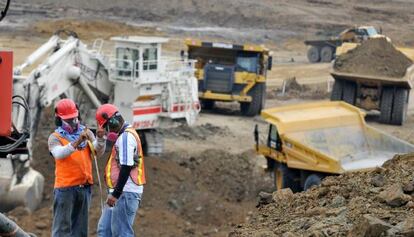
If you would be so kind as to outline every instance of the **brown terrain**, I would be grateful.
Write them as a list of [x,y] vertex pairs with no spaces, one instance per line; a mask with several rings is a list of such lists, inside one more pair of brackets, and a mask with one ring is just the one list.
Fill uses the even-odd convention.
[[[399,157],[388,163],[382,168],[372,172],[343,175],[326,179],[321,187],[297,194],[275,193],[263,203],[263,193],[270,193],[274,190],[270,176],[263,171],[265,160],[253,152],[253,130],[255,124],[264,124],[260,117],[248,118],[240,116],[237,103],[218,103],[218,109],[203,112],[194,127],[180,127],[164,131],[166,153],[159,157],[146,157],[147,180],[142,203],[136,219],[135,228],[137,236],[229,236],[313,236],[345,236],[348,232],[365,231],[357,226],[370,226],[365,222],[375,222],[389,234],[403,235],[414,205],[408,199],[414,190],[407,189],[412,181],[413,156]],[[90,44],[97,38],[105,39],[105,52],[111,53],[110,37],[117,35],[161,35],[172,39],[165,47],[168,54],[177,55],[184,48],[183,39],[189,37],[239,43],[248,42],[264,44],[273,50],[274,66],[269,75],[266,107],[285,105],[329,98],[328,89],[332,82],[329,72],[331,64],[308,64],[306,58],[306,48],[301,41],[332,36],[349,26],[357,24],[381,26],[384,33],[398,46],[414,47],[414,19],[412,1],[364,0],[360,1],[328,0],[283,0],[279,1],[259,0],[254,2],[245,0],[179,1],[146,0],[142,1],[121,0],[117,1],[101,0],[82,1],[44,0],[15,0],[12,4],[8,17],[0,24],[0,48],[13,49],[15,66],[20,63],[58,29],[69,29],[78,33],[80,39]],[[44,200],[39,210],[29,213],[21,207],[6,214],[27,230],[41,236],[50,236],[51,220],[51,201],[53,197],[54,162],[46,147],[46,138],[53,129],[51,109],[45,111],[35,143],[32,165],[46,177]],[[414,116],[410,110],[408,121],[402,126],[379,125],[374,116],[369,116],[368,123],[409,142],[414,143],[411,129],[414,124]],[[100,215],[98,186],[95,184],[90,215],[90,236],[96,236],[96,225]],[[387,199],[379,197],[382,191],[397,190],[404,203],[396,207],[387,204]],[[105,161],[105,157],[99,160],[101,169]],[[257,209],[259,192],[262,198]]]

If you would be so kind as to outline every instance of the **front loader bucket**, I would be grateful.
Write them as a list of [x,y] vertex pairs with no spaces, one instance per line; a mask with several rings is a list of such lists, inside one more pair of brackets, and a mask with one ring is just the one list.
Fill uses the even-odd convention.
[[5,176],[0,176],[0,212],[6,212],[15,208],[15,207],[22,206],[26,207],[31,212],[35,210],[40,204],[42,200],[44,183],[44,177],[38,172],[30,168],[26,174],[22,178],[20,183],[17,184],[17,180],[15,175],[7,177]]

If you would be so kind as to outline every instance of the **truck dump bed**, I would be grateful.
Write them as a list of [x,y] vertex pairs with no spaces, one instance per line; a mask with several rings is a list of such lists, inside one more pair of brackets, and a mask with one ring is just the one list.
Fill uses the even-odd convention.
[[330,73],[333,78],[341,80],[353,81],[368,85],[373,85],[377,86],[380,84],[383,86],[397,86],[409,89],[413,87],[412,83],[414,78],[414,65],[413,65],[406,69],[405,77],[399,78],[387,77],[370,75],[366,75],[355,73],[346,73],[340,72],[333,70]]
[[396,154],[406,153],[414,151],[414,146],[397,138],[366,125],[364,118],[365,114],[357,108],[343,102],[319,102],[315,103],[288,106],[269,109],[262,111],[262,116],[268,122],[277,126],[280,137],[283,143],[283,149],[288,167],[293,168],[309,170],[332,173],[341,173],[351,171],[374,168],[381,165],[386,161],[392,158]]

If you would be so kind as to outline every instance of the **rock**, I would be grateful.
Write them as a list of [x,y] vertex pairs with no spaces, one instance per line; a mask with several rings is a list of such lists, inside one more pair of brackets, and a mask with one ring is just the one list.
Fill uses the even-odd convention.
[[330,190],[326,187],[321,187],[320,189],[319,187],[318,193],[318,197],[324,197],[329,191]]
[[202,211],[203,208],[200,206],[198,206],[195,210],[198,212]]
[[388,230],[392,228],[393,228],[393,226],[379,219],[367,214],[365,214],[361,219],[351,230],[348,234],[347,236],[350,237],[376,237],[380,236]]
[[375,176],[371,178],[371,184],[376,187],[380,187],[384,186],[385,182],[385,179],[383,175],[382,174],[379,174],[375,175]]
[[310,216],[321,215],[325,215],[327,211],[327,208],[321,207],[316,207],[305,211],[305,216]]
[[412,209],[414,208],[414,202],[413,201],[409,201],[408,203],[407,201],[406,207]]
[[36,228],[42,230],[47,228],[48,226],[45,222],[39,221],[40,222],[36,222],[35,225]]
[[145,211],[141,209],[139,209],[137,213],[138,213],[138,216],[143,217],[145,216]]
[[276,237],[277,235],[271,231],[269,230],[263,230],[255,232],[252,236],[255,237]]
[[287,201],[291,201],[293,198],[293,193],[291,189],[289,188],[285,189],[282,189],[277,191],[272,194],[272,199],[274,202]]
[[337,208],[345,205],[346,201],[346,200],[343,196],[339,195],[338,195],[334,197],[331,204],[332,207]]
[[410,237],[414,237],[414,219],[413,217],[409,217],[411,218],[407,218],[404,222],[402,222],[400,226],[401,226],[401,234],[403,234],[403,236]]
[[263,191],[259,193],[258,198],[258,206],[265,205],[266,205],[272,202],[272,195],[271,193],[263,192]]
[[168,203],[169,204],[171,208],[176,209],[180,208],[179,207],[177,200],[173,199],[171,200],[169,200]]
[[299,236],[291,232],[287,232],[283,234],[282,237],[297,237]]
[[414,190],[414,183],[412,180],[410,183],[406,183],[403,187],[403,191],[406,193],[412,193]]
[[400,185],[396,184],[393,185],[387,188],[378,195],[379,199],[386,202],[389,206],[395,207],[399,207],[405,204],[412,199],[411,196],[404,194],[402,189]]

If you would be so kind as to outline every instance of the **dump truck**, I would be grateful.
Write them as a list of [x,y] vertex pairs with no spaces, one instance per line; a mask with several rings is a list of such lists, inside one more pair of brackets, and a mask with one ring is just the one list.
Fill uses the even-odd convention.
[[272,64],[272,56],[270,56],[270,52],[266,47],[258,45],[241,45],[221,43],[203,42],[199,40],[191,39],[187,39],[185,43],[187,47],[187,55],[190,60],[197,60],[195,75],[198,80],[198,84],[199,98],[203,109],[212,109],[216,101],[239,101],[241,113],[246,116],[253,116],[259,114],[265,104],[266,90],[266,80],[267,70],[271,70]]
[[395,154],[414,152],[414,145],[408,143],[392,136],[366,124],[364,119],[365,113],[356,107],[340,101],[334,102],[325,101],[305,104],[300,104],[267,109],[262,111],[261,116],[268,125],[268,132],[261,135],[257,124],[254,133],[256,142],[255,146],[257,153],[267,158],[268,170],[273,172],[275,185],[277,189],[289,188],[296,192],[308,189],[312,186],[320,184],[322,179],[327,176],[372,169],[381,165],[386,161],[393,158]]
[[330,74],[332,75],[335,80],[331,94],[331,100],[335,101],[342,100],[352,105],[355,105],[366,110],[376,110],[380,111],[379,122],[386,124],[401,125],[406,121],[408,107],[410,96],[410,91],[413,86],[414,72],[413,74],[414,66],[410,66],[407,70],[404,76],[400,78],[389,77],[358,74],[356,73],[345,73],[332,70]]
[[336,58],[336,51],[337,47],[341,46],[345,42],[352,42],[356,43],[373,38],[386,37],[383,35],[379,34],[377,30],[372,26],[361,26],[349,28],[343,31],[337,36],[329,39],[319,40],[308,40],[303,43],[308,46],[307,57],[310,63],[325,62],[329,62]]

